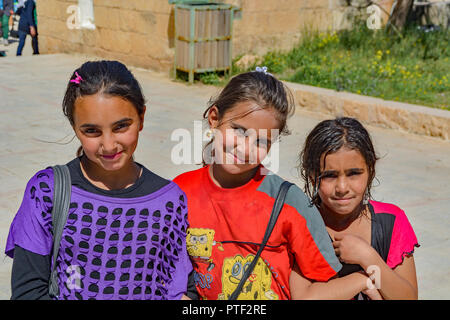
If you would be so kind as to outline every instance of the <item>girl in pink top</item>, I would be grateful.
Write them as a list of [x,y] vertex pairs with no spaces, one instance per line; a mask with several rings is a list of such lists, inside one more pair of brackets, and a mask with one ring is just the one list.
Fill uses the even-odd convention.
[[[404,212],[395,205],[371,200],[371,187],[375,174],[375,164],[378,159],[369,134],[357,119],[343,117],[320,122],[309,134],[301,154],[301,174],[305,182],[305,190],[311,200],[311,205],[315,205],[320,211],[336,253],[343,265],[339,273],[340,277],[356,272],[366,272],[373,282],[365,292],[356,297],[360,299],[417,299],[418,295],[416,273],[413,254],[414,248],[419,246],[416,236]],[[303,284],[301,278],[294,273],[291,276],[291,288],[300,288]]]

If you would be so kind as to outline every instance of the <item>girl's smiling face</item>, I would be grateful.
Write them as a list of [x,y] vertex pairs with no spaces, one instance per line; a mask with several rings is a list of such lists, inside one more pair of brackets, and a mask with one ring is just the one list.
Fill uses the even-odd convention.
[[82,145],[84,153],[88,159],[105,170],[110,171],[118,170],[124,167],[130,160],[137,146],[139,133],[142,130],[145,110],[140,116],[134,105],[129,101],[119,97],[100,94],[95,94],[78,98],[75,102],[73,128]]
[[323,154],[320,159],[321,167],[321,179],[318,192],[325,210],[329,210],[335,214],[346,215],[351,213],[358,209],[362,201],[367,188],[369,175],[367,165],[364,158],[359,151],[342,147],[337,152],[326,155],[326,159]]
[[280,124],[276,116],[277,111],[272,108],[262,108],[251,101],[239,102],[224,114],[222,119],[219,119],[218,111],[216,107],[211,108],[208,118],[210,126],[214,131],[214,142],[213,146],[215,154],[215,164],[220,165],[222,169],[230,174],[240,174],[251,170],[258,167],[269,151],[273,141],[277,138]]

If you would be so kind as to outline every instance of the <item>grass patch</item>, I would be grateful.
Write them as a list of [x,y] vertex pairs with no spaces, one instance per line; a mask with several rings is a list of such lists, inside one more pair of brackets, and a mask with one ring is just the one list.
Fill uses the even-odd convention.
[[304,37],[301,43],[289,52],[270,52],[265,55],[260,63],[284,80],[342,91],[346,91],[385,99],[418,104],[450,110],[450,50],[448,45],[450,38],[450,32],[446,30],[426,32],[414,27],[406,28],[402,37],[392,34],[388,34],[382,30],[370,30],[364,25],[351,30],[345,30],[340,32],[311,34]]
[[[253,65],[249,66],[247,70],[241,70],[234,66],[233,74],[249,70],[254,70],[256,65],[267,66],[270,72],[283,80],[348,92],[377,97],[384,99],[405,102],[450,110],[450,49],[448,44],[450,39],[450,30],[441,30],[426,32],[416,27],[405,28],[401,37],[395,34],[389,34],[382,30],[370,30],[364,25],[360,25],[351,30],[344,30],[339,32],[306,34],[298,45],[288,52],[270,51]],[[227,77],[213,78],[215,84],[224,85],[227,81]]]
[[[205,84],[210,85],[219,85],[221,86],[225,84],[229,78],[224,71],[219,71],[221,72],[215,72],[195,73],[194,76],[194,82],[199,81]],[[189,80],[189,74],[190,73],[178,70],[176,72],[176,78],[184,82],[190,81]]]

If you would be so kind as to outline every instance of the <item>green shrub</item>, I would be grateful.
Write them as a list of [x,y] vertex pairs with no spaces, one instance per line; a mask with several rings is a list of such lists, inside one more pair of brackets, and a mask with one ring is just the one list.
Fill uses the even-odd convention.
[[217,72],[209,72],[207,73],[203,73],[199,75],[199,78],[201,82],[205,84],[216,85],[220,84],[222,81],[222,79]]
[[[394,34],[389,34],[383,30],[370,30],[364,25],[357,25],[354,29],[328,33],[307,33],[298,45],[288,52],[282,52],[272,51],[263,56],[261,65],[267,66],[269,71],[284,80],[333,89],[339,91],[343,90],[359,94],[374,96],[389,100],[393,100],[425,105],[450,110],[449,102],[450,98],[450,52],[448,44],[450,39],[450,32],[445,30],[425,32],[415,27],[406,28],[401,36]],[[254,66],[248,68],[254,70]]]

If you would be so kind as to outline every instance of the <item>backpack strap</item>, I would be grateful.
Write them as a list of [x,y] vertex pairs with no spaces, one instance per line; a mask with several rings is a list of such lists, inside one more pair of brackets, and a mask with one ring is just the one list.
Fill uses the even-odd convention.
[[293,184],[285,180],[281,185],[276,199],[274,204],[267,228],[266,229],[262,242],[255,256],[247,270],[244,273],[237,287],[228,300],[236,300],[241,292],[242,289],[246,281],[252,272],[263,250],[266,245],[275,225],[279,215],[283,207],[287,193],[289,189]]
[[49,295],[53,298],[59,298],[59,294],[58,273],[56,269],[56,262],[59,250],[63,230],[66,223],[69,210],[71,195],[71,181],[69,169],[66,165],[57,165],[52,167],[54,174],[54,191],[52,215],[53,233],[52,267],[49,282]]

